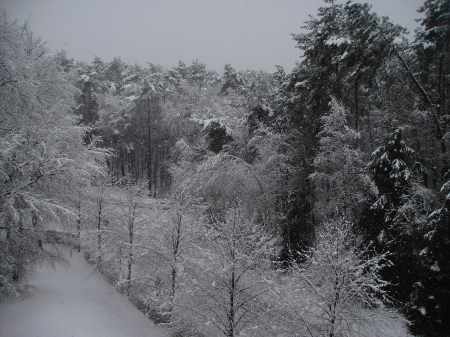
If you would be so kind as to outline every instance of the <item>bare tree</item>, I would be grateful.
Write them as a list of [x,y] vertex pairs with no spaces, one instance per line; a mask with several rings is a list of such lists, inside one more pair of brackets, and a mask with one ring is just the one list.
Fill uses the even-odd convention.
[[[145,235],[136,235],[148,222],[148,218],[144,211],[145,187],[145,183],[126,187],[125,199],[120,201],[120,203],[117,208],[116,217],[119,223],[118,233],[113,233],[120,239],[120,246],[123,247],[126,254],[126,281],[125,279],[127,293],[129,294],[133,279],[133,268],[135,260],[136,247],[138,246],[138,240],[143,238]],[[123,258],[120,255],[120,260]]]
[[96,225],[97,247],[97,267],[101,270],[102,260],[102,248],[103,244],[102,235],[102,231],[104,231],[105,214],[104,210],[105,204],[105,200],[107,196],[106,190],[104,185],[101,185],[97,193],[96,200],[97,211],[96,216]]
[[380,317],[365,309],[378,309],[387,310],[385,304],[389,302],[389,298],[385,289],[389,284],[380,277],[380,271],[390,264],[387,253],[379,255],[369,255],[370,246],[362,246],[362,240],[354,233],[352,223],[340,217],[340,219],[325,222],[319,236],[317,246],[306,254],[307,262],[302,265],[298,264],[294,265],[294,270],[299,280],[302,291],[311,303],[309,315],[312,319],[311,323],[322,327],[319,332],[322,336],[326,334],[330,337],[343,336],[361,336],[369,329],[374,328],[371,332],[372,337],[382,335],[382,331],[377,331],[375,317]]
[[181,193],[174,196],[174,204],[171,209],[171,226],[164,236],[165,240],[168,244],[169,251],[168,258],[170,265],[170,284],[169,299],[168,318],[170,319],[174,304],[178,286],[179,278],[179,268],[185,253],[192,247],[192,243],[196,238],[195,230],[193,227],[194,220],[190,217],[189,212],[192,212],[191,208],[194,200],[192,196]]
[[270,236],[259,226],[244,217],[243,208],[234,205],[226,214],[225,221],[212,227],[205,236],[205,240],[211,244],[207,248],[198,246],[200,258],[196,258],[197,270],[197,275],[193,275],[196,301],[187,307],[198,315],[205,324],[214,326],[223,335],[229,337],[237,336],[255,323],[266,313],[266,306],[260,299],[268,289],[260,274],[268,264],[269,257],[272,252],[273,242]]

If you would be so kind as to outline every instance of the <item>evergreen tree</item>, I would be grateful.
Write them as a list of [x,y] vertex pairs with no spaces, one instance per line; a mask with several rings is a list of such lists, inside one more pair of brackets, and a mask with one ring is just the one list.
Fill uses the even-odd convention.
[[[418,191],[417,182],[419,174],[424,169],[420,163],[416,161],[416,156],[414,151],[406,145],[403,135],[402,129],[396,129],[391,135],[386,145],[379,147],[372,155],[372,160],[369,164],[369,169],[373,175],[373,179],[378,190],[374,198],[363,213],[360,225],[367,241],[373,241],[376,253],[392,252],[393,266],[384,269],[382,275],[391,283],[390,292],[392,296],[400,302],[408,303],[413,285],[417,281],[418,260],[420,236],[420,228],[426,216],[426,207],[428,203]],[[419,198],[421,202],[415,201]]]
[[81,94],[78,98],[79,105],[77,107],[76,112],[80,114],[80,123],[83,125],[93,127],[98,120],[98,101],[97,97],[98,91],[98,85],[96,79],[98,73],[90,71],[88,74],[82,74],[79,79],[79,85],[81,88]]
[[450,74],[450,1],[446,0],[440,0],[436,1],[426,0],[424,4],[418,11],[425,14],[425,18],[421,19],[421,26],[416,32],[416,41],[415,45],[421,68],[420,75],[430,94],[433,102],[437,107],[439,112],[439,117],[443,117],[450,114],[450,97],[447,88],[446,79]]
[[[330,112],[331,97],[335,97],[349,113],[347,117],[347,124],[353,126],[356,131],[364,130],[362,139],[354,145],[355,149],[365,151],[364,146],[370,142],[365,138],[372,134],[369,115],[374,106],[378,106],[383,92],[380,88],[381,81],[375,82],[385,71],[386,61],[392,58],[392,42],[403,34],[404,29],[389,22],[387,18],[381,18],[370,11],[371,7],[367,4],[349,2],[345,4],[337,4],[332,1],[325,1],[331,5],[319,9],[317,17],[312,17],[305,25],[306,32],[293,35],[299,49],[304,50],[304,58],[281,87],[280,99],[282,103],[277,105],[276,113],[282,116],[285,122],[284,132],[290,136],[286,137],[290,145],[290,155],[296,169],[290,174],[289,185],[303,191],[300,195],[312,192],[310,180],[315,171],[314,161],[320,150],[320,133],[323,129],[322,118]],[[297,204],[302,204],[304,210],[319,209],[314,204],[318,198],[312,194],[299,200]],[[315,223],[312,212],[300,216],[306,228],[312,228],[305,223]],[[307,237],[313,237],[312,233],[303,233]],[[380,34],[378,27],[382,27],[384,34]],[[288,200],[286,194],[283,200]],[[290,221],[289,217],[285,220]]]
[[297,188],[292,188],[288,193],[283,212],[285,216],[283,220],[281,233],[283,242],[283,247],[280,254],[280,259],[283,264],[294,262],[296,260],[303,260],[303,255],[298,255],[298,251],[302,253],[308,250],[313,245],[315,238],[315,219],[313,213],[310,187],[309,184],[305,184],[303,189]]
[[226,145],[232,141],[232,137],[227,133],[227,129],[223,126],[217,121],[212,121],[206,128],[205,126],[206,140],[208,145],[208,149],[216,154],[222,151],[225,145]]
[[230,90],[236,90],[238,89],[245,84],[245,79],[238,74],[231,65],[232,64],[227,64],[224,68],[223,80],[223,84],[220,92],[223,94],[228,94],[226,93]]
[[319,142],[320,146],[314,161],[315,172],[310,176],[313,181],[315,186],[316,206],[316,214],[323,218],[333,218],[345,216],[355,220],[363,203],[365,191],[369,185],[370,179],[364,171],[363,152],[357,148],[357,142],[360,137],[359,133],[348,127],[347,122],[348,115],[345,109],[334,98],[331,103],[332,106],[329,114],[322,117],[323,129],[319,134],[320,138]]
[[419,335],[432,337],[445,336],[450,335],[450,323],[449,319],[450,315],[450,255],[450,180],[443,185],[441,191],[445,194],[443,206],[430,215],[430,220],[427,225],[424,243],[424,247],[420,254],[420,260],[422,269],[420,274],[421,278],[415,285],[411,305],[408,311],[408,316],[413,322],[410,330]]
[[421,27],[416,30],[416,38],[414,48],[417,60],[416,70],[417,76],[417,83],[420,83],[420,91],[422,98],[422,109],[427,110],[431,121],[430,132],[437,144],[428,147],[427,157],[432,168],[433,187],[437,190],[443,182],[444,175],[449,168],[450,157],[447,149],[449,145],[447,135],[450,130],[450,99],[448,79],[450,75],[450,0],[439,0],[435,1],[427,0],[418,11],[425,14],[425,18],[421,19]]

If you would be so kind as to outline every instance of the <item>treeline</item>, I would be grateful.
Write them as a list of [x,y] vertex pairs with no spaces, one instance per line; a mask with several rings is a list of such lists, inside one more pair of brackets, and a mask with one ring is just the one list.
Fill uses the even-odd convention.
[[[86,143],[101,141],[101,146],[112,149],[114,155],[108,159],[109,174],[113,182],[124,181],[147,181],[151,195],[155,196],[157,188],[169,186],[171,182],[170,166],[173,162],[173,148],[180,139],[196,140],[202,132],[202,122],[206,118],[222,114],[229,119],[226,109],[231,109],[226,101],[218,95],[222,86],[219,74],[208,70],[205,65],[197,61],[188,66],[181,61],[177,67],[168,70],[151,64],[146,68],[125,63],[118,58],[106,64],[97,57],[91,65],[67,59],[64,51],[56,55],[57,61],[73,79],[74,83],[80,90],[76,98],[77,104],[75,111],[81,118],[80,124],[92,128],[86,138]],[[212,144],[221,140],[211,140],[210,148],[219,151],[220,144]]]
[[[450,1],[428,1],[418,10],[423,17],[412,41],[407,39],[405,29],[372,12],[368,4],[353,3],[339,4],[330,3],[304,24],[304,33],[292,35],[304,56],[289,75],[280,66],[273,75],[262,71],[239,72],[226,64],[223,74],[216,73],[197,61],[168,69],[150,64],[146,67],[127,64],[116,58],[108,63],[97,58],[90,64],[69,60],[62,51],[52,59],[62,76],[78,89],[71,97],[75,100],[71,112],[78,116],[77,124],[84,133],[84,149],[108,149],[107,166],[110,183],[129,184],[146,181],[149,196],[155,196],[170,187],[174,196],[189,196],[205,205],[204,213],[212,226],[236,225],[234,218],[274,237],[272,262],[281,270],[300,270],[313,259],[322,255],[309,253],[332,238],[332,233],[346,233],[340,243],[357,242],[363,254],[357,259],[382,261],[389,254],[389,261],[373,275],[377,281],[378,272],[390,303],[401,310],[411,322],[410,330],[417,335],[440,336],[449,334],[450,237],[449,150],[450,81]],[[20,204],[21,197],[10,198],[10,188],[2,187],[3,208],[1,220],[5,222],[3,252],[11,248],[10,223],[20,224],[20,218],[9,214],[34,214],[36,207],[29,203]],[[22,169],[15,154],[9,151],[2,161],[5,184],[17,176],[8,168]],[[2,75],[2,96],[9,92],[14,80],[11,70],[5,66]],[[3,128],[2,141],[13,137]],[[34,188],[34,181],[30,177],[26,189]],[[13,265],[5,258],[3,265]],[[239,210],[239,216],[229,210]]]

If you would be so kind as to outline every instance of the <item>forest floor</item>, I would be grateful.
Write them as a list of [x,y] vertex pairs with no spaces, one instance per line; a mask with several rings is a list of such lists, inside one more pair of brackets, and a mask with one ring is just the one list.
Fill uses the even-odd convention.
[[96,337],[100,336],[117,337],[166,337],[170,334],[162,328],[157,326],[128,301],[127,297],[117,292],[94,267],[86,262],[82,254],[74,251],[70,252],[69,247],[59,247],[68,261],[68,265],[57,264],[54,269],[49,269],[45,266],[38,268],[29,281],[31,292],[23,298],[0,304],[0,337],[21,337],[25,336],[34,337]]

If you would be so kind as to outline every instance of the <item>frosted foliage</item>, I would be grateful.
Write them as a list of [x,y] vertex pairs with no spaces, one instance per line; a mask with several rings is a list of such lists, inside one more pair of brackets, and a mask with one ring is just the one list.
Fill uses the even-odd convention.
[[417,197],[421,199],[431,199],[424,195],[425,189],[418,189],[414,192],[411,188],[417,178],[417,173],[426,174],[426,169],[422,166],[420,162],[416,162],[416,155],[414,151],[406,145],[403,136],[403,129],[397,129],[391,134],[387,144],[376,149],[372,154],[372,160],[369,164],[370,169],[374,174],[374,179],[379,190],[378,199],[384,198],[387,202],[376,201],[372,206],[373,209],[380,209],[389,204],[393,204],[398,205],[403,200],[405,195],[411,194],[411,197],[417,191]]
[[[336,220],[326,222],[319,234],[317,247],[309,252],[309,257],[305,265],[297,265],[296,270],[302,291],[309,300],[308,311],[304,316],[316,321],[322,328],[321,335],[338,336],[383,336],[382,332],[378,330],[380,321],[384,318],[376,316],[389,300],[384,288],[389,284],[380,277],[380,270],[390,264],[387,254],[368,257],[369,247],[364,247],[361,243],[361,239],[353,233],[351,222],[341,218]],[[362,308],[371,308],[375,310],[371,315]]]
[[17,198],[19,194],[34,203],[45,203],[55,191],[49,192],[48,187],[56,188],[63,183],[66,188],[74,183],[88,182],[92,174],[101,175],[103,172],[97,161],[102,159],[101,155],[93,146],[83,147],[82,138],[87,129],[76,126],[77,117],[71,112],[75,88],[68,82],[51,57],[47,57],[45,46],[37,39],[33,38],[28,26],[20,27],[8,23],[3,16],[1,20],[1,35],[8,42],[1,45],[2,60],[5,64],[1,69],[3,78],[10,79],[1,86],[1,117],[2,123],[0,143],[1,152],[0,171],[2,183],[2,197]]
[[262,276],[270,287],[270,294],[276,299],[272,313],[274,328],[279,336],[303,336],[316,337],[320,336],[343,337],[406,337],[405,320],[389,305],[390,299],[386,292],[389,284],[380,277],[380,273],[386,266],[391,265],[388,254],[370,256],[371,247],[362,244],[362,240],[354,232],[353,223],[343,218],[326,221],[320,228],[315,248],[300,254],[304,262],[292,264],[288,272],[280,271],[277,275],[266,273]]
[[260,333],[265,330],[264,316],[268,313],[268,306],[262,302],[261,297],[267,290],[267,284],[262,281],[260,274],[270,267],[269,257],[273,252],[274,241],[262,228],[245,219],[241,206],[231,206],[225,217],[225,221],[210,229],[205,236],[205,241],[211,243],[208,247],[199,243],[197,253],[194,259],[193,290],[193,296],[185,307],[194,312],[203,324],[206,335],[217,335],[233,336]]
[[344,108],[334,99],[331,100],[331,112],[321,118],[323,125],[323,130],[319,133],[320,139],[319,143],[320,145],[319,151],[314,160],[314,166],[316,171],[310,176],[314,183],[317,197],[316,212],[320,217],[329,216],[339,216],[345,214],[352,217],[356,214],[358,205],[363,202],[365,190],[370,186],[371,182],[369,177],[365,174],[364,169],[363,154],[356,146],[360,134],[347,126],[347,114]]
[[[5,12],[0,12],[0,52],[1,58],[0,77],[2,81],[0,87],[0,227],[0,244],[2,252],[0,260],[1,275],[11,272],[16,280],[20,280],[25,272],[27,263],[46,255],[38,245],[42,245],[40,224],[44,216],[50,214],[56,217],[62,214],[73,215],[69,192],[80,185],[89,184],[91,177],[104,174],[103,168],[104,154],[96,148],[95,144],[83,145],[83,137],[87,129],[77,125],[77,117],[72,113],[73,99],[76,90],[68,81],[64,72],[58,67],[53,58],[48,56],[44,44],[34,37],[28,25],[20,27],[7,21]],[[27,247],[30,258],[25,258],[20,254],[25,254],[22,245]]]
[[450,200],[450,180],[443,184],[443,185],[441,189],[441,192],[446,194],[446,199],[449,200]]
[[[202,162],[196,165],[181,165],[174,170],[175,184],[181,191],[192,191],[199,196],[205,197],[207,201],[213,208],[220,207],[233,200],[244,200],[244,204],[249,213],[257,212],[266,222],[274,215],[275,195],[284,165],[281,156],[277,154],[273,147],[278,141],[267,139],[271,143],[263,142],[258,145],[267,155],[262,157],[251,164],[236,156],[225,152],[221,152],[213,156],[209,156]],[[192,148],[183,142],[178,142],[180,149],[188,157],[192,156]]]

